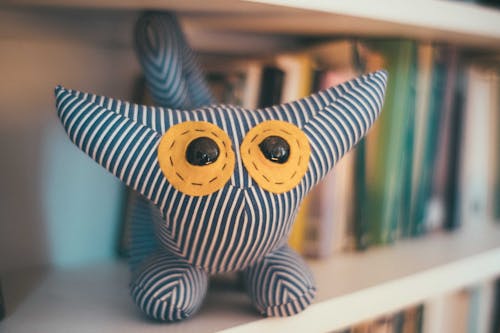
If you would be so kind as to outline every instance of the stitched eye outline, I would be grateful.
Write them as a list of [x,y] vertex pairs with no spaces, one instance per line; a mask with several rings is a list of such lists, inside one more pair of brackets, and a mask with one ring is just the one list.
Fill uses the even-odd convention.
[[[261,123],[253,128],[247,133],[240,146],[240,152],[243,164],[252,178],[259,186],[268,191],[278,194],[286,192],[298,185],[307,171],[311,152],[309,141],[304,132],[299,128],[291,123],[277,120],[269,120]],[[261,150],[260,145],[265,139],[272,136],[276,136],[285,140],[288,144],[290,149],[288,159],[283,163],[277,163],[268,159]]]
[[[179,191],[185,194],[193,196],[201,196],[208,195],[222,188],[229,180],[234,171],[235,163],[235,154],[231,146],[232,142],[228,135],[220,128],[212,123],[201,121],[188,121],[173,126],[168,129],[162,137],[158,146],[158,161],[162,172],[172,186]],[[193,141],[202,137],[206,137],[214,141],[218,148],[219,152],[218,158],[210,164],[202,165],[194,165],[189,162],[186,157],[186,152],[189,145]]]

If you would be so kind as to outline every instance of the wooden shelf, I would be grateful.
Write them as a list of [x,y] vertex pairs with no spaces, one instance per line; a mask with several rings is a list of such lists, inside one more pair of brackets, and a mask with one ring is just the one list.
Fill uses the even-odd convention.
[[447,1],[432,0],[413,2],[386,0],[377,1],[365,0],[352,1],[344,0],[331,1],[323,0],[300,0],[296,1],[278,0],[256,0],[236,1],[232,0],[198,1],[173,0],[169,1],[151,0],[126,0],[122,1],[112,0],[16,0],[11,3],[16,6],[44,6],[74,8],[127,10],[154,9],[174,10],[179,11],[185,25],[190,29],[201,31],[222,31],[229,33],[253,32],[307,36],[336,36],[340,35],[373,36],[389,36],[433,40],[448,41],[470,46],[496,49],[500,49],[500,11],[473,4]]
[[234,288],[213,287],[209,291],[207,299],[200,312],[191,319],[177,324],[159,324],[148,321],[137,311],[128,295],[128,271],[124,263],[107,263],[72,269],[16,273],[6,275],[3,282],[8,314],[6,320],[0,324],[0,328],[7,332],[88,332],[92,331],[107,332],[163,332],[167,326],[170,332],[211,332],[225,330],[232,332],[315,332],[339,329],[357,322],[418,303],[426,299],[500,275],[500,226],[489,224],[468,230],[461,230],[451,234],[439,233],[414,240],[403,241],[392,247],[375,248],[363,253],[341,254],[327,260],[310,262],[317,281],[318,293],[315,303],[304,312],[294,317],[261,319],[254,311],[247,296]]

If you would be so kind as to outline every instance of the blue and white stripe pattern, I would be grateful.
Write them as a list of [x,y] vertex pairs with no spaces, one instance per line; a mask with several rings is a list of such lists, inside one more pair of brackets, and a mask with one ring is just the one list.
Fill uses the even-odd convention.
[[[300,257],[285,245],[298,207],[304,196],[367,131],[378,115],[382,105],[387,76],[382,70],[291,103],[257,110],[246,110],[237,106],[211,105],[212,99],[192,52],[187,45],[175,17],[169,14],[147,13],[140,19],[136,29],[136,45],[149,87],[156,103],[166,107],[150,107],[57,87],[56,91],[58,114],[70,138],[79,148],[141,195],[133,209],[131,264],[133,274],[131,293],[137,305],[150,317],[164,321],[174,321],[186,318],[198,309],[206,292],[208,273],[243,270],[252,301],[261,313],[272,316],[292,315],[302,310],[312,301],[315,291],[312,275]],[[157,148],[162,135],[172,126],[187,121],[205,121],[217,125],[231,138],[236,160],[233,176],[221,190],[205,196],[188,196],[172,187],[162,173],[158,163]],[[281,120],[295,124],[306,134],[312,150],[307,173],[294,189],[281,194],[270,193],[260,188],[247,172],[241,160],[239,146],[249,129],[267,120]]]
[[[167,12],[145,12],[138,20],[135,27],[135,44],[138,58],[143,69],[153,100],[156,105],[173,108],[182,108],[199,107],[213,103],[213,98],[203,77],[202,72],[196,60],[194,53],[188,45],[175,15]],[[157,242],[154,236],[152,220],[158,219],[158,209],[134,191],[130,196],[134,197],[133,204],[139,207],[131,208],[131,246],[129,254],[129,262],[133,272],[138,263],[154,249]]]
[[[136,276],[131,283],[131,294],[137,305],[149,316],[158,320],[173,321],[181,320],[192,314],[202,302],[206,289],[206,279],[194,268],[189,269],[184,263],[185,274],[179,279],[179,268],[172,256],[168,265],[161,259],[161,255],[155,252],[159,246],[155,233],[154,226],[161,228],[163,219],[159,210],[143,197],[133,191],[131,195],[134,200],[132,209],[131,238],[129,263],[132,271]],[[176,17],[168,13],[151,12],[143,14],[136,23],[135,34],[136,50],[155,104],[166,107],[189,108],[211,104],[213,100],[193,53],[186,42]],[[141,264],[145,259],[149,260],[146,266],[153,269],[144,269]],[[146,283],[154,280],[163,281],[162,283]],[[163,300],[158,299],[153,295],[163,295]],[[189,279],[198,276],[197,282]],[[161,236],[162,232],[157,230],[157,234]]]
[[311,303],[315,295],[316,290],[312,274],[301,257],[286,245],[269,254],[262,260],[244,271],[245,284],[253,303],[260,313],[267,316],[290,316],[302,311]]
[[206,272],[195,268],[184,260],[180,259],[165,251],[159,251],[151,256],[142,264],[141,269],[137,271],[133,277],[131,285],[131,293],[133,298],[140,309],[150,317],[160,321],[178,321],[188,317],[198,310],[203,300],[206,293],[208,282],[208,277]]
[[157,105],[173,108],[194,108],[212,104],[214,101],[193,52],[187,43],[177,20],[175,16],[169,13],[150,12],[140,16],[135,29],[135,42],[137,53],[153,98]]
[[[220,105],[191,110],[175,110],[159,107],[147,107],[109,98],[65,89],[59,86],[56,90],[58,114],[71,140],[97,162],[153,203],[161,212],[163,218],[156,223],[157,236],[163,249],[200,270],[210,273],[241,270],[257,264],[285,244],[298,206],[305,195],[367,131],[378,115],[382,105],[387,76],[385,71],[379,71],[328,89],[294,102],[253,111],[234,106]],[[163,175],[158,164],[157,149],[161,136],[169,127],[189,120],[210,122],[224,130],[232,140],[236,162],[233,176],[223,188],[209,195],[196,197],[184,195],[171,186]],[[310,142],[311,154],[308,170],[299,185],[287,192],[280,194],[269,193],[260,188],[247,173],[242,163],[238,148],[248,130],[266,120],[283,120],[294,124],[304,131]],[[291,279],[297,288],[310,291],[310,285],[297,279]],[[296,262],[298,271],[306,269],[300,262]]]

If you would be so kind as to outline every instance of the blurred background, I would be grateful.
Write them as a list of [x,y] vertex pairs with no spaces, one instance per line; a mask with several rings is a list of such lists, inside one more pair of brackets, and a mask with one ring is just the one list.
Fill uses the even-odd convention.
[[[0,214],[0,280],[34,268],[70,272],[127,257],[128,191],[120,182],[77,149],[67,137],[55,113],[54,90],[56,85],[120,99],[148,102],[148,94],[133,47],[133,26],[143,9],[177,10],[186,36],[199,57],[212,90],[219,101],[257,108],[294,100],[371,71],[387,68],[390,78],[383,114],[370,133],[306,199],[290,237],[290,245],[312,262],[320,290],[330,285],[334,296],[410,276],[420,280],[419,272],[435,269],[436,274],[416,282],[414,296],[385,295],[400,300],[397,306],[380,301],[380,308],[343,324],[326,324],[320,327],[341,332],[500,332],[500,286],[496,280],[500,273],[500,134],[500,11],[494,1],[483,3],[432,1],[405,5],[387,0],[377,5],[365,0],[356,5],[345,2],[227,1],[157,1],[139,2],[27,0],[0,3]],[[23,317],[11,309],[12,317],[3,323],[14,332]],[[323,272],[347,272],[336,287]],[[15,295],[16,284],[3,282],[3,295]],[[348,281],[363,264],[365,279]],[[444,266],[457,263],[456,270],[445,271]],[[466,262],[473,255],[481,256],[476,261]],[[23,304],[16,295],[16,309]],[[256,320],[250,316],[240,322]],[[322,301],[333,296],[319,296]]]

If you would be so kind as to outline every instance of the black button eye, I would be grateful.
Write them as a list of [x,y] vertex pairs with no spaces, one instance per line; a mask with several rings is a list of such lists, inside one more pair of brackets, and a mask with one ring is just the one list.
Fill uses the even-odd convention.
[[269,136],[260,143],[259,147],[262,152],[267,159],[273,162],[282,164],[288,161],[290,151],[290,147],[288,143],[282,138],[278,136]]
[[216,161],[219,155],[219,149],[216,143],[211,139],[207,137],[199,137],[190,142],[187,148],[186,153],[186,159],[190,164],[198,166],[202,166],[210,164]]

